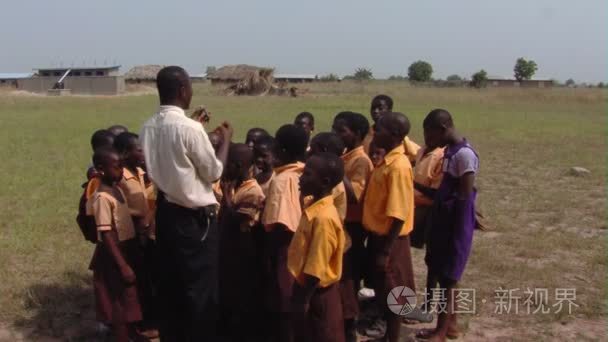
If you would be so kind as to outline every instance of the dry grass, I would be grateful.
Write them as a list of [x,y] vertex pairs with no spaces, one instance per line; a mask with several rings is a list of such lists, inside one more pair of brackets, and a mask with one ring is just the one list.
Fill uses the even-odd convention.
[[[387,93],[395,99],[395,109],[407,113],[413,125],[411,137],[417,141],[422,141],[421,120],[430,109],[443,106],[454,114],[457,126],[474,144],[481,156],[480,191],[479,205],[488,217],[493,231],[476,233],[474,249],[462,286],[477,289],[478,314],[463,318],[463,324],[470,328],[465,340],[545,340],[600,339],[605,336],[606,300],[606,198],[605,187],[606,163],[606,92],[599,90],[577,89],[532,90],[508,89],[439,89],[411,87],[399,82],[305,84],[308,95],[296,98],[218,96],[218,88],[197,84],[193,105],[203,103],[213,112],[215,124],[225,118],[235,123],[237,140],[243,139],[248,128],[261,125],[272,131],[305,109],[314,113],[317,119],[317,132],[328,129],[332,116],[342,110],[368,111],[370,98],[377,93]],[[0,195],[0,301],[0,322],[31,328],[48,335],[89,335],[92,322],[90,283],[87,268],[93,247],[81,238],[74,221],[81,182],[90,157],[89,136],[95,129],[117,123],[125,124],[137,132],[144,119],[154,112],[157,102],[154,95],[110,97],[76,97],[56,98],[20,96],[0,93],[1,171],[5,186]],[[549,288],[551,304],[554,288],[577,288],[576,310],[572,314],[526,315],[498,315],[494,313],[494,290],[500,288]],[[419,288],[425,276],[421,252],[414,253]],[[571,177],[567,172],[571,166],[582,166],[592,171],[588,177]],[[69,331],[74,326],[86,326],[82,332]]]

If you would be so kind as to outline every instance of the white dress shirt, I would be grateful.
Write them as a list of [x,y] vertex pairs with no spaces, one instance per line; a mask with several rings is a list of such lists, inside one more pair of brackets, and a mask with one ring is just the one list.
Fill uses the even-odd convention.
[[181,108],[174,106],[160,106],[159,112],[145,122],[141,131],[140,140],[145,157],[147,171],[154,184],[163,192],[168,201],[188,208],[194,208],[218,204],[212,190],[212,183],[221,177],[223,165],[216,157],[214,150],[201,123],[187,117]]

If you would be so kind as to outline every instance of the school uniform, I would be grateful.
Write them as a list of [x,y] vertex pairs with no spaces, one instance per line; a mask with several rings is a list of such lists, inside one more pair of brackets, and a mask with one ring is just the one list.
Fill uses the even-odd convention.
[[347,212],[345,222],[345,230],[351,241],[351,247],[344,253],[343,269],[343,273],[341,281],[341,291],[343,307],[344,319],[353,319],[357,317],[359,312],[357,293],[360,287],[360,282],[362,278],[362,266],[365,260],[364,255],[365,248],[364,243],[366,235],[362,226],[363,204],[363,195],[367,185],[368,179],[373,169],[373,165],[370,159],[366,153],[363,146],[359,146],[341,156],[344,163],[344,169],[346,178],[350,181],[354,194],[358,202],[357,204],[349,203],[347,208]]
[[[378,300],[385,301],[389,292],[396,286],[406,286],[415,291],[414,277],[410,251],[409,233],[413,230],[414,208],[413,173],[411,165],[404,153],[404,147],[401,145],[388,152],[383,161],[373,172],[370,178],[364,202],[363,219],[363,224],[369,235],[367,247],[368,263],[370,279],[375,290]],[[393,244],[388,256],[388,265],[386,270],[378,270],[375,266],[375,258],[381,253],[394,218],[404,221],[399,233]]]
[[[284,313],[289,312],[289,308],[293,279],[287,268],[287,250],[294,233],[298,227],[302,212],[300,201],[299,178],[303,172],[304,164],[300,162],[295,162],[274,169],[275,175],[270,185],[262,218],[262,222],[266,231],[266,263],[269,272],[266,287],[266,305],[271,312]],[[270,229],[275,224],[281,224],[285,228],[277,229]]]
[[[415,163],[417,154],[420,148],[420,146],[413,141],[407,136],[406,136],[403,141],[404,152],[410,161],[411,163]],[[368,133],[364,139],[363,142],[364,149],[367,154],[369,154],[369,149],[374,137],[375,133],[374,129],[371,126]]]
[[269,193],[270,185],[275,175],[274,171],[273,171],[270,178],[265,182],[263,183],[259,183],[260,186],[265,196],[267,197]]
[[94,215],[98,233],[98,242],[89,268],[93,271],[93,284],[96,302],[96,315],[98,321],[106,323],[130,323],[142,320],[142,314],[137,289],[135,284],[126,285],[118,268],[113,258],[102,240],[102,233],[114,230],[118,238],[118,246],[123,257],[131,267],[136,263],[137,255],[137,247],[136,234],[124,193],[119,189],[125,202],[121,202],[112,195],[112,188],[101,183],[87,203],[88,209]]
[[[149,242],[144,246],[138,246],[138,252],[140,253],[139,262],[133,270],[136,274],[138,291],[140,296],[140,300],[144,315],[147,324],[153,324],[152,321],[156,320],[158,315],[157,299],[154,294],[156,291],[156,280],[153,273],[157,265],[157,252],[153,243]],[[150,206],[148,198],[151,186],[146,187],[145,180],[145,171],[137,166],[134,173],[127,168],[123,168],[123,176],[118,186],[125,195],[133,222],[138,219],[143,221],[144,226],[152,225],[154,212]],[[140,235],[145,235],[148,239],[152,239],[155,234],[149,230],[137,232]]]
[[[338,212],[341,221],[344,222],[346,218],[347,212],[347,203],[346,190],[343,182],[341,182],[332,189],[331,195],[334,201],[334,205]],[[303,207],[306,208],[312,204],[313,198],[312,196],[306,196],[303,200]]]
[[478,174],[479,162],[477,153],[467,141],[463,139],[462,143],[446,146],[443,162],[443,178],[436,195],[432,212],[427,252],[425,260],[431,274],[454,281],[459,281],[465,269],[471,249],[475,222],[475,211],[476,189],[466,199],[460,199],[458,193],[461,176],[471,172]]
[[262,278],[260,261],[262,250],[256,240],[256,234],[264,230],[259,225],[261,212],[265,198],[262,190],[255,179],[246,180],[234,191],[232,207],[230,209],[223,207],[220,213],[220,302],[228,335],[241,335],[248,336],[255,335],[255,330],[261,328],[253,323],[258,321],[253,313],[258,311],[263,303],[260,294],[262,290]]
[[414,228],[410,236],[410,240],[412,247],[421,248],[424,246],[426,236],[428,232],[427,225],[427,217],[433,203],[433,197],[441,182],[443,175],[442,167],[444,152],[444,148],[436,148],[430,151],[425,146],[419,150],[416,160],[416,165],[414,168],[414,199],[415,205]]
[[296,341],[344,341],[343,320],[339,287],[338,283],[342,272],[342,261],[345,242],[345,237],[341,221],[337,210],[333,204],[333,197],[329,195],[317,201],[305,209],[296,232],[289,246],[288,255],[288,270],[296,280],[294,286],[298,287],[304,285],[304,275],[312,276],[319,279],[318,287],[314,292],[310,300],[309,308],[304,321],[296,326],[294,336]]

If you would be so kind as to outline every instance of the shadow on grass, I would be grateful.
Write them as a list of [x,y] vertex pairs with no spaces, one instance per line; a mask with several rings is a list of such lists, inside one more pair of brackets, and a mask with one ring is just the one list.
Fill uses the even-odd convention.
[[28,313],[26,317],[17,320],[15,326],[23,331],[27,339],[33,338],[37,339],[44,338],[74,341],[85,341],[100,340],[96,329],[97,323],[95,319],[94,298],[92,287],[91,273],[79,273],[70,271],[63,274],[61,281],[53,283],[37,283],[25,289],[23,293],[23,303]]

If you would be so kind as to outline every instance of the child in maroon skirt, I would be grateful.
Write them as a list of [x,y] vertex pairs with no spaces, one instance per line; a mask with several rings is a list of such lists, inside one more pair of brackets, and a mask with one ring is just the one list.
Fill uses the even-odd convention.
[[466,139],[457,134],[450,113],[440,108],[429,112],[423,123],[425,138],[437,146],[446,146],[443,164],[443,178],[434,200],[434,205],[431,213],[429,237],[425,260],[428,268],[427,285],[427,292],[435,288],[438,282],[441,289],[445,290],[446,300],[445,310],[441,311],[438,316],[437,327],[433,330],[423,330],[418,333],[416,337],[439,341],[443,341],[447,338],[455,338],[459,336],[456,317],[454,310],[457,283],[463,274],[471,250],[473,234],[475,227],[475,207],[476,191],[474,187],[475,176],[478,172],[479,164],[478,156]]
[[312,204],[305,209],[295,234],[289,246],[288,255],[288,268],[295,280],[293,287],[291,303],[295,341],[316,342],[344,342],[344,330],[339,282],[341,277],[345,236],[342,223],[332,195],[332,189],[342,181],[344,176],[343,162],[335,154],[323,152],[309,157],[299,183],[303,196],[312,196]]
[[121,180],[123,171],[118,153],[112,149],[107,148],[96,150],[93,159],[95,168],[99,171],[101,180],[100,186],[87,203],[88,208],[93,213],[99,236],[99,240],[90,267],[93,271],[97,311],[97,319],[102,322],[111,324],[117,341],[129,341],[129,337],[136,334],[134,323],[143,320],[136,286],[136,278],[133,269],[134,260],[137,256],[137,239],[126,198],[116,184]]
[[262,250],[257,237],[263,229],[260,225],[260,213],[263,207],[265,197],[261,188],[252,176],[253,168],[253,152],[246,144],[233,144],[230,148],[227,162],[222,180],[223,192],[223,200],[220,212],[220,302],[222,313],[222,319],[226,337],[230,337],[235,341],[244,341],[253,340],[261,335],[261,317],[255,314],[260,312],[260,308],[263,304],[260,294],[262,290],[261,257]]

